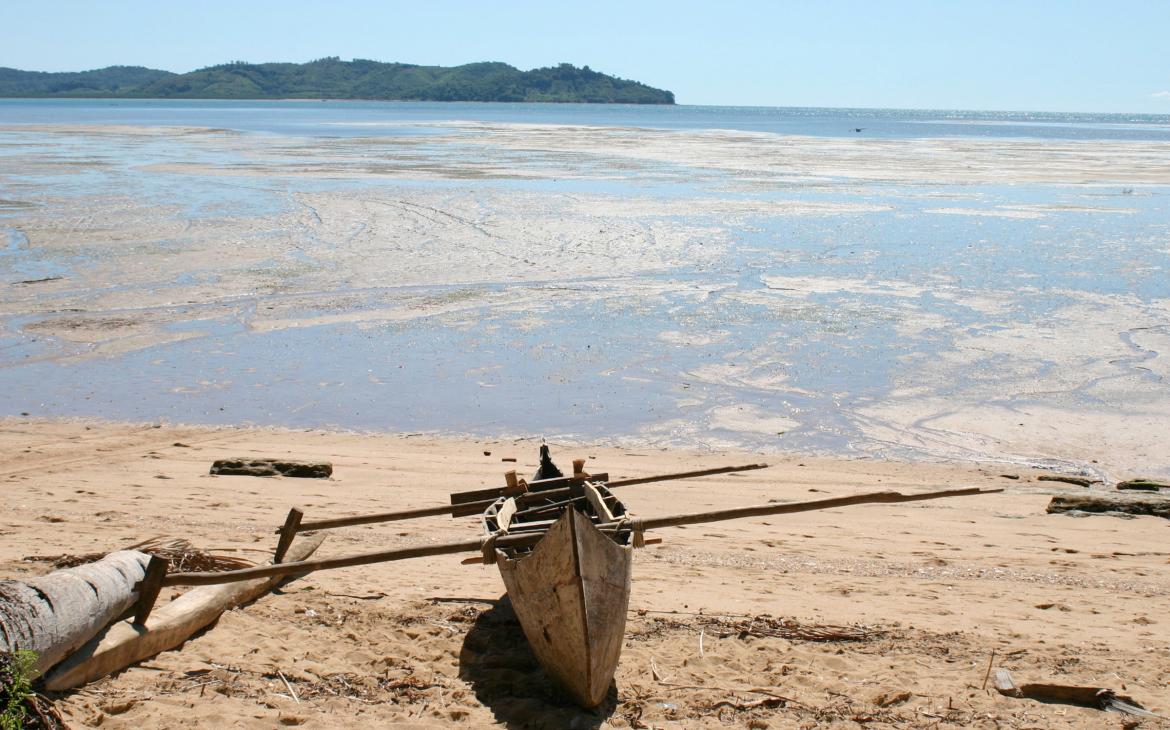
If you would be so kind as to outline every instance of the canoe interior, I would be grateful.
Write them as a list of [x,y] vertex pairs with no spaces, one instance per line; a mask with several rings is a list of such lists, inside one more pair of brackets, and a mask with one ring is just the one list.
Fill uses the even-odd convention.
[[[515,534],[533,531],[545,533],[570,505],[608,536],[616,545],[629,546],[632,532],[628,524],[611,527],[609,517],[618,520],[630,516],[625,506],[600,482],[589,482],[605,505],[608,515],[598,515],[596,507],[586,494],[587,488],[585,484],[578,484],[571,487],[567,496],[562,489],[556,490],[553,496],[544,495],[541,491],[530,491],[512,498],[502,497],[485,510],[483,517],[483,527],[486,535],[506,533]],[[518,559],[531,552],[535,546],[503,549],[508,558]],[[501,530],[501,516],[509,515],[507,530]]]
[[538,530],[544,535],[534,546],[496,549],[497,562],[514,610],[537,659],[549,675],[582,707],[595,707],[606,699],[620,657],[628,607],[632,563],[631,532],[627,525],[613,525],[627,514],[625,507],[600,485],[592,496],[585,487],[580,495],[550,500],[533,493],[499,500],[484,515],[484,527],[490,534],[497,533],[505,522],[509,533]]

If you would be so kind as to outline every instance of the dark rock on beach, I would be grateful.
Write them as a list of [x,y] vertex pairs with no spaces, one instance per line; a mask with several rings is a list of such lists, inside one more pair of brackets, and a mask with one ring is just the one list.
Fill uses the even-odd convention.
[[331,462],[312,463],[299,461],[268,459],[240,459],[221,459],[214,462],[210,470],[211,475],[239,475],[265,477],[280,476],[304,478],[329,478],[333,471]]
[[1048,513],[1080,512],[1091,513],[1116,513],[1157,516],[1170,519],[1170,498],[1150,496],[1124,495],[1075,495],[1076,496],[1054,496],[1047,508]]
[[1121,482],[1116,485],[1116,490],[1131,491],[1145,491],[1156,492],[1162,489],[1170,489],[1170,483],[1167,483],[1144,478],[1138,478]]

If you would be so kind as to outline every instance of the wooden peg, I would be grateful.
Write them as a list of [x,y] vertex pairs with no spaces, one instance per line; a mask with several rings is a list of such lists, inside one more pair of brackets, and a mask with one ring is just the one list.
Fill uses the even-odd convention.
[[136,605],[133,623],[140,626],[144,625],[153,609],[155,603],[160,592],[169,567],[169,560],[160,556],[152,555],[147,565],[144,577],[138,587],[139,598]]
[[303,512],[296,508],[291,508],[285,522],[279,533],[280,536],[274,553],[273,562],[275,564],[282,562],[289,548],[299,529],[303,516]]

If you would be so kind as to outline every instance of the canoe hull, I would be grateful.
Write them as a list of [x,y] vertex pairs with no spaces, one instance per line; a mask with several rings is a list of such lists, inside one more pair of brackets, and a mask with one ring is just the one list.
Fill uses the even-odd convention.
[[555,680],[583,707],[597,707],[607,695],[621,652],[628,606],[632,563],[631,547],[619,545],[595,528],[588,518],[569,508],[550,528],[530,554],[514,560],[497,550],[497,562],[514,610],[535,655],[548,674]]

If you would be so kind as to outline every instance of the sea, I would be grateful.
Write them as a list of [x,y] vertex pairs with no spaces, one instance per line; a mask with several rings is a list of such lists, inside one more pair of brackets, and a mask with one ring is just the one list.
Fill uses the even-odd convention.
[[[2,99],[0,111],[0,414],[319,428],[832,454],[866,458],[973,459],[1049,465],[1097,473],[1087,447],[1108,430],[1122,459],[1135,460],[1146,431],[1170,425],[1170,398],[1164,385],[1170,335],[1170,173],[1152,182],[1094,184],[1015,181],[977,183],[824,181],[735,189],[706,169],[690,178],[685,159],[646,175],[577,159],[556,188],[546,174],[474,178],[437,175],[288,176],[271,190],[223,177],[173,173],[165,144],[127,147],[112,135],[68,141],[46,128],[205,128],[276,141],[449,138],[482,129],[550,125],[697,133],[735,132],[828,140],[1019,142],[1030,151],[1067,143],[1149,145],[1152,166],[1165,165],[1170,115],[870,109],[329,101],[237,101]],[[561,193],[681,200],[760,202],[760,212],[732,216],[642,213],[635,224],[704,227],[726,244],[717,257],[678,262],[634,276],[636,286],[662,286],[657,302],[625,307],[599,297],[560,307],[550,295],[534,328],[522,312],[473,302],[556,284],[483,282],[472,288],[439,285],[410,294],[472,301],[471,326],[450,326],[449,316],[360,328],[344,319],[261,333],[247,326],[245,310],[297,292],[295,280],[262,292],[220,321],[193,306],[189,321],[165,325],[179,338],[96,351],[90,343],[45,334],[54,318],[85,316],[77,301],[104,301],[122,286],[114,273],[105,290],[71,291],[67,283],[79,270],[102,266],[101,254],[38,250],[36,231],[24,226],[30,210],[58,206],[61,221],[71,220],[70,199],[131,195],[196,215],[228,219],[286,213],[290,192],[376,188],[381,184],[402,191]],[[843,207],[841,214],[769,214],[776,201]],[[473,146],[443,141],[419,165],[476,154]],[[548,159],[536,148],[512,152],[512,162],[527,154],[547,171]],[[191,280],[153,283],[151,292],[189,284],[205,272],[191,272]],[[240,161],[203,151],[210,165]],[[1043,438],[1006,432],[1008,427],[1043,431]],[[71,174],[70,159],[99,161]],[[378,292],[347,293],[376,306]],[[177,245],[162,239],[137,241],[142,247]],[[617,285],[594,275],[582,287]],[[1133,433],[1118,416],[1143,420]],[[125,301],[103,316],[135,310]],[[300,265],[319,265],[302,251]]]
[[683,130],[721,129],[823,137],[850,137],[860,133],[872,138],[903,139],[942,137],[1170,141],[1170,114],[1026,112],[675,105],[464,103],[457,102],[287,101],[54,99],[0,99],[0,124],[88,124],[93,125],[194,126],[273,134],[331,137],[368,135],[373,132],[407,134],[432,132],[434,123],[461,121],[497,123],[591,125]]

